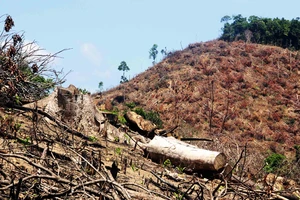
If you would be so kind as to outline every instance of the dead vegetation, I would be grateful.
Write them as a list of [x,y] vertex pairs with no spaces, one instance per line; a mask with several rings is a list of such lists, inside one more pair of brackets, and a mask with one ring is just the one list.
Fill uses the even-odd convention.
[[[1,147],[0,152],[1,170],[0,191],[2,199],[129,199],[237,199],[244,198],[248,199],[287,198],[297,198],[298,190],[296,183],[289,180],[284,180],[278,184],[276,175],[255,182],[248,176],[249,158],[247,147],[236,146],[235,158],[232,167],[226,168],[226,173],[212,173],[208,171],[202,171],[192,174],[185,172],[184,166],[176,166],[167,159],[155,164],[145,156],[140,148],[135,146],[132,139],[136,133],[132,133],[128,128],[122,129],[127,135],[127,139],[123,140],[109,137],[110,130],[105,130],[97,135],[87,132],[80,132],[61,121],[59,116],[52,116],[38,108],[18,107],[1,110]],[[102,123],[108,123],[105,119]],[[276,189],[280,186],[285,188]]]
[[[158,112],[167,130],[176,124],[180,127],[172,134],[187,137],[201,137],[216,138],[220,141],[227,142],[233,139],[241,146],[247,144],[251,145],[251,152],[259,151],[265,158],[270,151],[286,155],[291,160],[295,158],[296,152],[294,147],[300,144],[299,130],[300,106],[299,94],[300,61],[299,52],[291,51],[278,47],[247,43],[239,41],[230,43],[215,40],[209,42],[190,44],[186,49],[172,53],[161,62],[135,77],[124,85],[127,94],[125,103],[117,103],[112,100],[121,93],[118,87],[104,92],[99,103],[108,102],[113,102],[111,109],[126,110],[126,103],[132,102],[146,110]],[[263,164],[263,159],[256,161]]]

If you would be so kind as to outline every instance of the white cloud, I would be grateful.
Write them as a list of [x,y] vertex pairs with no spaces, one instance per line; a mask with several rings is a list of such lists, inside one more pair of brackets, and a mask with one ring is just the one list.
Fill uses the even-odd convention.
[[101,53],[97,48],[96,46],[90,43],[83,43],[81,46],[81,52],[93,65],[100,66],[101,64],[102,58]]
[[[23,54],[29,56],[25,59],[30,62],[37,63],[43,62],[44,60],[52,55],[52,53],[51,53],[39,46],[37,42],[28,40],[25,40],[22,48]],[[57,64],[57,60],[55,57],[51,57],[49,61],[50,61],[51,64]]]
[[[32,63],[36,63],[38,64],[42,62],[46,59],[49,58],[49,62],[46,63],[51,64],[57,64],[57,59],[54,57],[48,58],[53,54],[40,47],[36,41],[24,40],[21,47],[22,56],[24,57],[26,61]],[[9,40],[7,44],[5,45],[7,49],[8,48],[12,45],[13,45],[13,41],[11,40]],[[5,43],[3,40],[0,45],[2,49]]]

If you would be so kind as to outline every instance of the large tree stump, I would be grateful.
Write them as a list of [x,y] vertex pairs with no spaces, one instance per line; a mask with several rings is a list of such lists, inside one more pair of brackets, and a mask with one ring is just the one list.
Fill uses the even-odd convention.
[[55,88],[54,92],[47,97],[36,102],[24,105],[24,107],[35,108],[36,106],[40,109],[71,127],[73,129],[84,133],[88,135],[94,135],[98,134],[100,126],[104,124],[105,118],[98,110],[93,103],[91,96],[87,94],[81,94],[75,86],[71,85],[67,88],[59,87]]
[[80,132],[88,136],[98,137],[100,135],[98,134],[105,135],[106,140],[113,141],[118,137],[120,142],[124,142],[126,140],[125,133],[120,131],[118,128],[110,124],[101,112],[96,108],[90,95],[80,93],[78,89],[75,86],[71,85],[68,88],[58,87],[47,97],[36,102],[24,105],[24,107],[35,109],[35,107],[45,112],[50,115],[54,118],[62,122],[68,126],[72,129]]
[[186,167],[187,170],[196,171],[206,170],[217,171],[223,168],[226,164],[226,158],[225,154],[218,152],[201,149],[197,147],[178,140],[173,137],[167,137],[155,136],[149,143],[145,145],[147,154],[151,159],[156,161],[163,162],[167,159],[170,159],[171,163],[176,166]]

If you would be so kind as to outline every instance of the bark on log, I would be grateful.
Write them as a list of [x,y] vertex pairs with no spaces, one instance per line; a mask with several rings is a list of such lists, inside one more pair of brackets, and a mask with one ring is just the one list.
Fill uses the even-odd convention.
[[226,157],[224,153],[213,151],[205,150],[178,140],[173,137],[167,137],[155,136],[149,143],[145,145],[146,147],[146,151],[151,159],[163,163],[166,159],[170,159],[171,163],[178,166],[186,167],[187,170],[197,171],[206,170],[217,171],[223,168],[226,164]]

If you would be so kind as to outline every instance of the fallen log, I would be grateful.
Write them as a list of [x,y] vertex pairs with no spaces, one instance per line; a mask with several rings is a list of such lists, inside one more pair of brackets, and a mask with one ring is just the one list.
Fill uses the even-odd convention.
[[201,149],[196,146],[188,144],[177,139],[173,137],[166,137],[156,136],[147,144],[145,144],[145,151],[148,157],[155,161],[162,163],[167,159],[169,159],[173,165],[178,166],[185,167],[186,170],[197,171],[208,170],[213,171],[217,171],[225,167],[226,163],[227,163],[225,154],[220,152],[213,151]]

